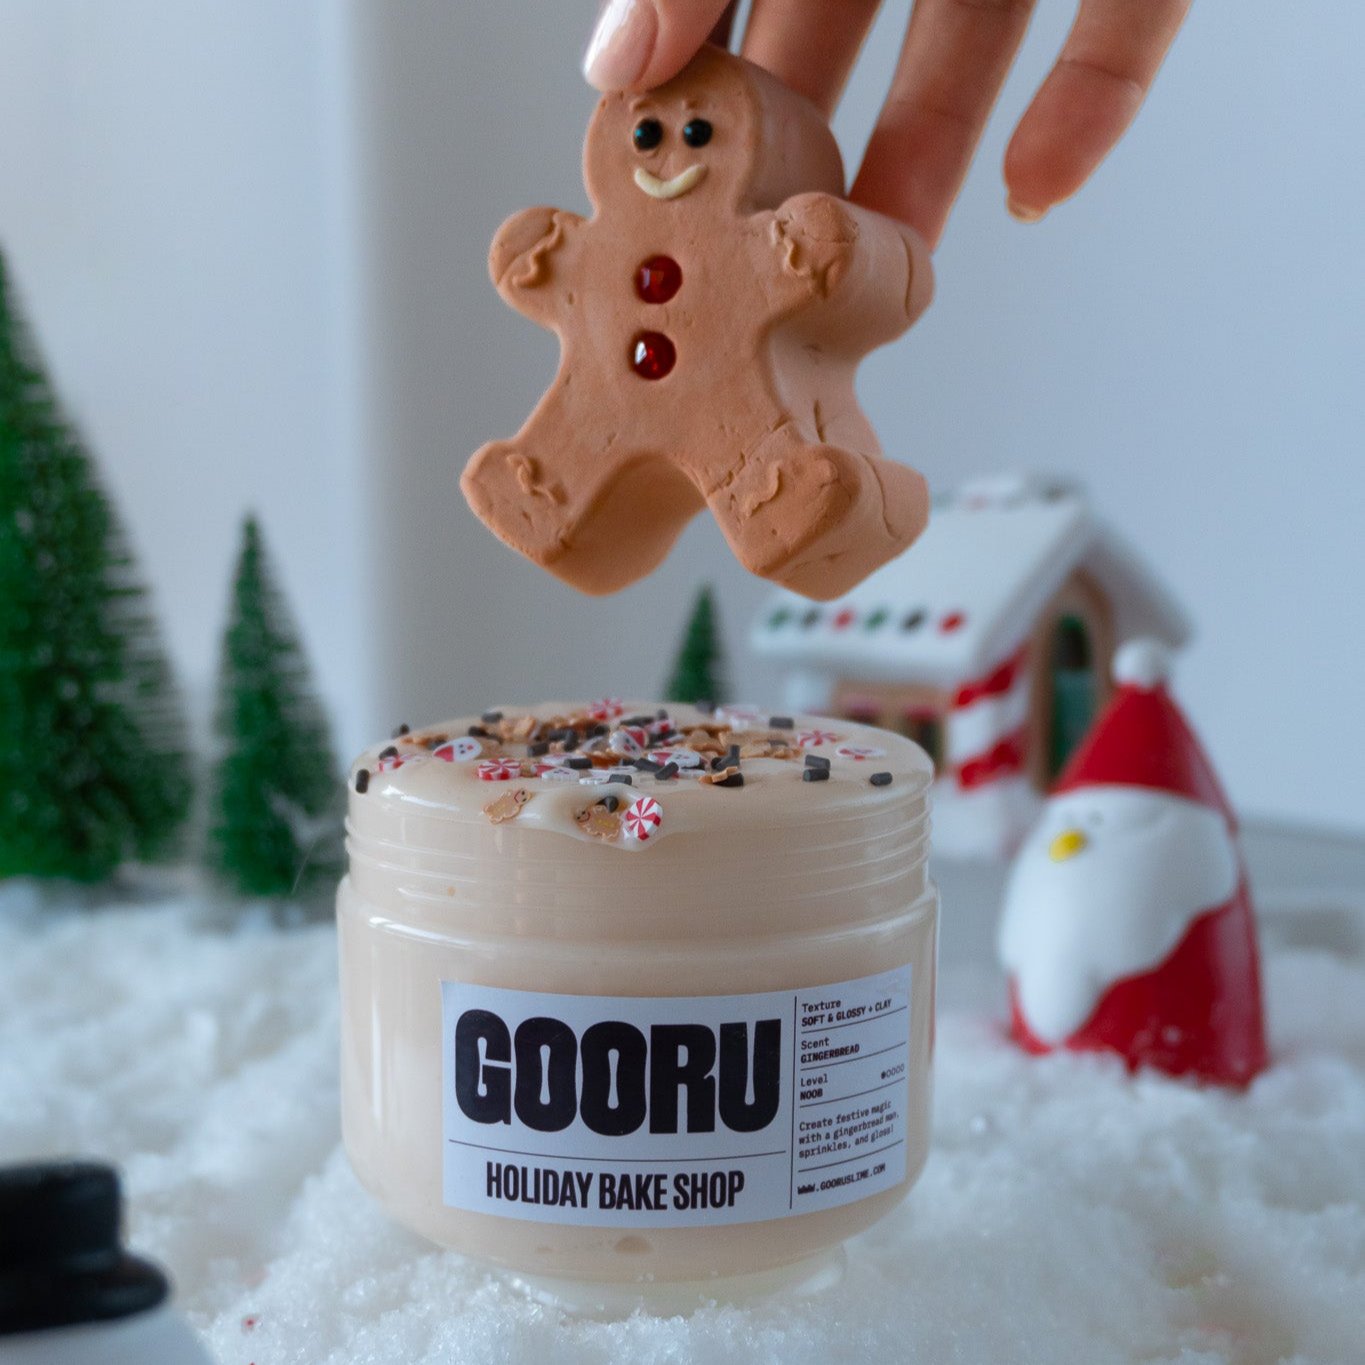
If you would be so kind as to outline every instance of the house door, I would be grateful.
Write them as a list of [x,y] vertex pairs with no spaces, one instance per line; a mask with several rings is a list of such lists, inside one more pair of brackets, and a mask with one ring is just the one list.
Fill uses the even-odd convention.
[[1065,615],[1058,619],[1053,632],[1050,654],[1050,686],[1051,708],[1048,720],[1047,749],[1047,772],[1049,784],[1057,778],[1073,751],[1088,732],[1094,718],[1097,704],[1098,689],[1091,638],[1085,623],[1078,615]]

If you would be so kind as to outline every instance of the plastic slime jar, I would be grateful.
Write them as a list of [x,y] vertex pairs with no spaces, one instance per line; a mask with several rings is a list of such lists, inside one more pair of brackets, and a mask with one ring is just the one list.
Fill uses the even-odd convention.
[[345,1144],[358,1177],[397,1220],[440,1244],[552,1284],[684,1285],[728,1276],[754,1289],[814,1276],[845,1239],[869,1226],[902,1200],[925,1162],[928,1134],[937,898],[926,871],[929,759],[909,740],[853,723],[609,702],[501,710],[409,735],[363,754],[351,770],[347,874],[339,893]]

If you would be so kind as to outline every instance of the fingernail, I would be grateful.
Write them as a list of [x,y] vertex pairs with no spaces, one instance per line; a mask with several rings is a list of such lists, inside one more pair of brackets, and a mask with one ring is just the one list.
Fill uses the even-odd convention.
[[1023,203],[1012,196],[1007,196],[1007,210],[1015,219],[1023,223],[1036,223],[1045,217],[1048,211],[1046,208],[1036,208]]
[[651,56],[657,35],[657,16],[653,5],[646,0],[609,0],[599,18],[583,62],[584,75],[590,84],[602,90],[622,89],[635,83],[643,73]]

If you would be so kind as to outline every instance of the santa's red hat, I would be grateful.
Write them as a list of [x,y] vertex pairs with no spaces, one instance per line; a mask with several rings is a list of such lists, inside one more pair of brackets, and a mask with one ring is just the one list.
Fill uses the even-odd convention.
[[1145,787],[1175,794],[1219,810],[1235,830],[1235,814],[1199,741],[1169,693],[1170,655],[1164,644],[1150,639],[1138,639],[1121,646],[1112,665],[1117,689],[1110,702],[1055,784],[1054,795],[1102,784]]

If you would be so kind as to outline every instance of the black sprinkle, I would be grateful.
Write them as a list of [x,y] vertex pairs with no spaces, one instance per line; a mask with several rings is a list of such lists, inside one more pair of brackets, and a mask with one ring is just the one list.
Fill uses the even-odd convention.
[[741,761],[740,756],[740,747],[736,744],[732,744],[728,749],[723,766],[739,766]]
[[355,789],[357,793],[363,794],[367,791],[369,784],[370,774],[368,769],[362,768],[356,771],[354,783]]
[[597,803],[604,807],[608,812],[612,813],[616,812],[619,807],[620,803],[619,799],[613,795],[608,795]]
[[871,775],[869,779],[872,786],[882,786],[889,785],[892,780],[892,773],[885,771],[881,771]]
[[636,728],[641,728],[646,727],[652,723],[657,718],[651,715],[639,715],[630,717],[621,722],[620,725]]
[[610,727],[606,724],[598,723],[591,726],[587,732],[588,737],[593,738],[604,736],[610,733]]
[[539,757],[548,753],[549,749],[549,745],[548,741],[539,741],[531,743],[528,747],[528,757]]
[[633,785],[633,779],[631,775],[625,774],[611,775],[610,780],[615,783],[619,783],[625,785]]
[[393,733],[393,738],[398,738],[409,734],[411,730],[409,723],[403,722],[397,726]]
[[656,711],[655,719],[660,721],[669,719],[668,710],[661,708]]
[[722,781],[712,784],[715,786],[729,788],[736,788],[744,786],[744,777],[742,773],[737,772]]
[[769,728],[780,729],[790,729],[794,728],[794,719],[789,716],[770,716],[768,722]]
[[469,736],[481,738],[493,738],[492,734],[481,725],[469,725],[467,732]]
[[481,721],[486,724],[495,724],[503,719],[503,713],[498,710],[493,710],[482,713],[481,717]]
[[675,777],[679,770],[678,764],[674,762],[669,762],[661,767],[656,774],[658,780],[662,781],[671,779]]
[[696,710],[704,714],[711,714],[715,709],[715,703],[709,699],[700,699],[692,704]]
[[831,762],[829,758],[808,753],[805,757],[804,762],[807,769],[821,769],[826,771],[830,770]]
[[633,765],[637,771],[649,773],[657,773],[660,769],[661,765],[654,761],[647,758],[638,758],[633,761]]
[[564,752],[569,753],[574,752],[579,746],[580,741],[577,735],[572,733],[560,743]]
[[802,776],[803,781],[812,782],[828,781],[830,777],[830,771],[828,767],[811,766],[803,769]]
[[379,755],[380,759],[393,757],[397,756],[398,750],[396,746],[390,745],[383,749]]
[[442,739],[432,738],[425,741],[425,748],[430,751],[440,747],[446,741]]
[[712,758],[709,765],[712,771],[718,771],[730,765],[726,755],[719,755]]
[[585,756],[573,757],[569,759],[566,766],[572,770],[581,771],[592,769],[593,765],[591,759]]

